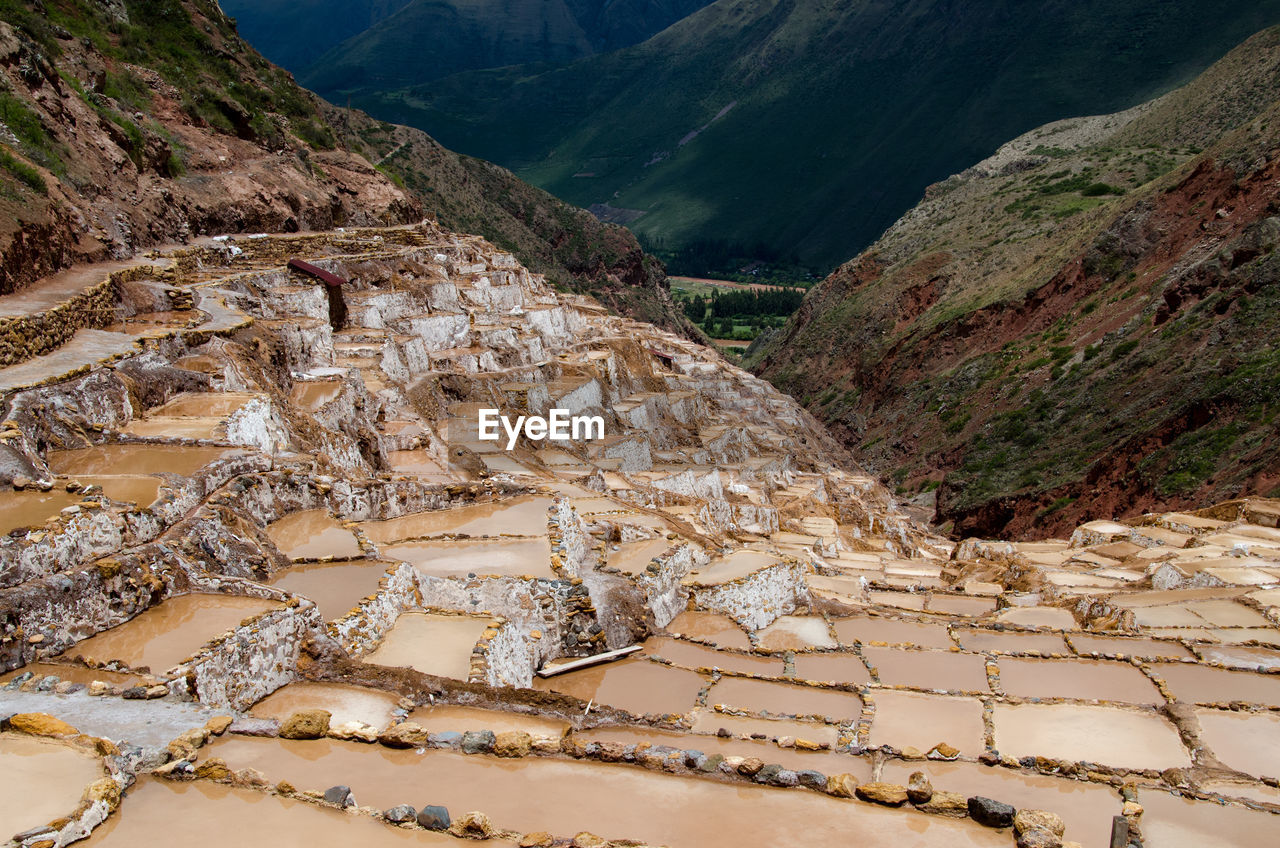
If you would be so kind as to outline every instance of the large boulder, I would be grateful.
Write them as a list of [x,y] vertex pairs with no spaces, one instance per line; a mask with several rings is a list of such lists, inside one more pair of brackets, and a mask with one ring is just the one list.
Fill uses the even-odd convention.
[[315,709],[296,712],[283,722],[280,727],[279,734],[280,738],[305,740],[322,738],[327,734],[331,717],[331,713],[325,710]]

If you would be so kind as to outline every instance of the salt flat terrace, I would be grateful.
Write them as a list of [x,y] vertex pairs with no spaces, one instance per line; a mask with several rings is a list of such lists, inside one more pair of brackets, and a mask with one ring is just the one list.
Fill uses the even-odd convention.
[[[135,844],[177,820],[197,846],[246,837],[325,844],[455,843],[469,838],[519,846],[840,844],[1061,846],[1122,844],[1138,846],[1271,845],[1280,831],[1280,775],[1270,754],[1280,740],[1280,502],[1252,497],[1188,512],[1084,523],[1067,539],[1034,543],[940,539],[918,525],[792,400],[691,341],[609,314],[585,297],[560,294],[490,243],[424,225],[212,241],[45,285],[14,315],[26,339],[46,314],[70,315],[58,336],[8,351],[0,377],[0,530],[0,757],[40,801],[2,809],[14,845]],[[475,436],[477,411],[543,415],[553,407],[604,418],[606,439],[552,444],[521,437],[511,451]],[[330,289],[286,267],[299,257],[348,282]]]

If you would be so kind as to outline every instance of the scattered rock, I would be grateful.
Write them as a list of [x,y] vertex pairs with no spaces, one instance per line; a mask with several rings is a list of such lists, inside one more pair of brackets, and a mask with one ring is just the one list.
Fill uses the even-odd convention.
[[896,784],[878,782],[863,784],[857,787],[856,796],[862,800],[890,806],[900,806],[906,803],[908,799],[906,787]]
[[923,772],[917,771],[910,775],[907,790],[908,798],[912,804],[923,804],[928,802],[934,794],[933,788],[927,776]]
[[967,806],[970,817],[979,823],[989,827],[1000,828],[1012,826],[1016,810],[1013,806],[982,796],[973,796],[968,799]]
[[519,848],[550,848],[554,843],[555,839],[550,833],[539,831],[526,834],[522,837],[518,843]]
[[703,757],[696,767],[698,771],[706,773],[712,773],[716,772],[724,761],[724,756],[718,753],[714,753]]
[[405,722],[387,728],[377,736],[377,741],[387,747],[402,749],[426,747],[430,738],[428,732],[418,724],[411,722]]
[[487,839],[493,834],[494,829],[488,817],[482,813],[475,810],[464,814],[448,828],[449,833],[457,837],[476,839]]
[[930,814],[959,818],[965,818],[968,814],[968,801],[964,795],[952,792],[935,791],[929,801],[922,804],[917,805],[917,809]]
[[850,798],[854,797],[858,784],[856,779],[852,774],[842,773],[843,774],[832,775],[828,777],[826,788],[827,794],[837,797],[846,798]]
[[1040,829],[1046,830],[1061,838],[1065,832],[1065,824],[1059,816],[1053,813],[1039,810],[1021,809],[1016,812],[1013,821],[1013,826],[1016,833],[1020,834],[1031,830]]
[[196,766],[195,771],[196,776],[202,778],[216,781],[227,780],[233,775],[223,759],[214,757]]
[[336,785],[326,790],[323,797],[326,802],[341,807],[355,806],[355,801],[350,787],[343,785]]
[[376,742],[378,738],[378,732],[376,728],[363,722],[353,720],[329,728],[328,735],[333,738],[349,741],[356,741],[368,743]]
[[416,821],[417,811],[412,805],[402,804],[393,807],[385,811],[384,815],[387,820],[396,824]]
[[824,790],[827,783],[827,779],[825,775],[815,770],[800,770],[795,772],[798,781],[800,785],[813,789]]
[[302,740],[323,738],[328,732],[331,713],[325,710],[317,710],[296,711],[280,725],[279,734],[280,738]]
[[525,757],[530,753],[532,746],[532,736],[525,731],[507,731],[496,734],[493,750],[495,754],[501,757]]
[[233,782],[238,785],[256,788],[264,788],[270,785],[268,780],[262,772],[253,768],[246,767],[235,771],[233,775]]
[[575,835],[571,843],[572,848],[606,848],[608,841],[601,837],[591,833],[583,831]]
[[166,697],[169,693],[168,687],[163,684],[157,684],[145,688],[143,697],[147,700],[152,700]]
[[112,687],[105,681],[95,680],[89,685],[87,695],[95,697],[105,696],[110,692]]
[[1140,804],[1135,801],[1125,801],[1122,810],[1122,815],[1128,818],[1134,818],[1139,817],[1143,814],[1144,809]]
[[806,751],[818,751],[826,749],[828,745],[824,743],[817,742],[802,738],[796,738],[794,741],[794,748]]
[[93,803],[101,801],[107,805],[112,812],[120,805],[121,791],[119,786],[112,778],[102,778],[90,784],[83,793],[82,800]]
[[444,806],[426,805],[417,812],[416,817],[417,823],[428,829],[440,831],[448,829],[451,824],[450,814]]
[[737,767],[737,772],[742,775],[750,777],[754,777],[764,768],[765,764],[762,760],[758,758],[751,757],[744,760]]
[[927,757],[933,760],[954,760],[959,757],[960,751],[956,748],[950,745],[945,742],[941,742],[928,752]]
[[36,736],[50,737],[76,735],[79,731],[71,725],[46,713],[20,713],[12,716],[4,723],[8,730]]
[[233,723],[233,718],[229,716],[216,716],[206,721],[205,728],[211,735],[218,736],[223,735]]
[[496,736],[492,731],[486,730],[479,731],[468,731],[463,734],[461,742],[461,750],[467,754],[493,753],[496,742]]
[[235,719],[229,726],[227,731],[233,734],[254,737],[276,737],[279,733],[279,724],[277,720],[273,719],[241,717]]
[[126,688],[122,694],[122,698],[130,700],[145,700],[147,697],[147,687],[138,685]]

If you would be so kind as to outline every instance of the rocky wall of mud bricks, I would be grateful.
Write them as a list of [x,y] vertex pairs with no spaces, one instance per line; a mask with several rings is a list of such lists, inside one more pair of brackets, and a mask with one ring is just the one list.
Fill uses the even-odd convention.
[[474,613],[483,613],[502,618],[527,633],[540,632],[541,639],[531,640],[534,666],[553,658],[565,655],[563,645],[570,618],[570,594],[579,589],[581,600],[590,603],[584,586],[571,586],[568,582],[542,579],[529,581],[508,577],[495,577],[471,579],[418,575],[418,585],[423,607]]
[[699,608],[728,615],[746,629],[757,630],[766,627],[781,616],[793,613],[796,609],[809,603],[808,589],[804,580],[805,565],[793,561],[760,570],[744,578],[715,586],[694,587],[691,592]]
[[646,605],[652,612],[656,629],[661,629],[686,608],[689,595],[688,589],[682,585],[682,579],[694,568],[705,564],[708,558],[705,552],[695,545],[685,543],[654,558],[637,580],[638,585],[644,593]]
[[588,534],[585,524],[567,499],[559,499],[548,513],[548,531],[552,553],[552,567],[570,577],[579,577],[595,568],[599,560],[594,539]]
[[210,643],[180,667],[169,687],[177,694],[188,696],[211,708],[242,710],[294,679],[301,644],[324,627],[318,608],[308,600],[298,605],[264,613],[242,624],[229,633]]
[[0,367],[7,367],[54,350],[70,340],[77,330],[84,328],[101,328],[116,320],[115,274],[47,310],[30,314],[0,319]]
[[469,679],[474,682],[481,682],[493,686],[527,688],[531,686],[538,662],[535,646],[542,638],[541,631],[532,631],[517,623],[498,619],[485,631],[474,649]]
[[420,600],[415,569],[408,562],[389,567],[379,582],[378,590],[371,596],[364,598],[345,616],[326,625],[328,634],[353,656],[358,656],[376,647],[391,629],[402,612],[419,604]]
[[0,588],[10,588],[25,582],[67,570],[120,549],[127,534],[124,517],[103,507],[99,501],[86,499],[78,505],[75,514],[63,513],[48,522],[44,528],[20,535],[11,535],[0,538]]

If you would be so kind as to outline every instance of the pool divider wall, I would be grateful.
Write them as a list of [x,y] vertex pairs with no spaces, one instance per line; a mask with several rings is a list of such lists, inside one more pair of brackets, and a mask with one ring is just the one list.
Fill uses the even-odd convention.
[[811,602],[804,577],[809,567],[788,556],[784,562],[758,570],[748,575],[726,583],[708,586],[691,586],[691,593],[699,609],[726,614],[747,630],[757,630],[765,628],[781,616],[790,614]]
[[406,610],[421,604],[422,598],[418,588],[417,572],[412,565],[403,562],[388,566],[375,593],[362,599],[347,615],[328,624],[326,628],[328,634],[352,656],[358,656],[373,650],[394,626],[400,614]]
[[663,628],[688,607],[689,591],[682,583],[683,578],[694,568],[704,566],[709,558],[701,548],[691,543],[684,542],[674,546],[653,559],[644,573],[636,576],[635,582],[644,593],[645,604],[653,613],[655,628]]

